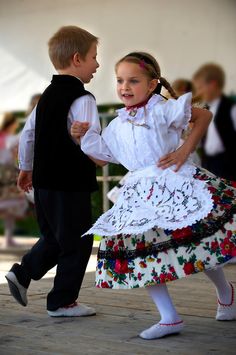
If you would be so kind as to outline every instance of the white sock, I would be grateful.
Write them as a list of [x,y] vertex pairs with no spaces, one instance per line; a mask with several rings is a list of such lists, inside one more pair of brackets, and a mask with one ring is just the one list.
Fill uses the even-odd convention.
[[174,306],[168,291],[166,284],[158,284],[160,285],[156,285],[148,287],[147,286],[147,290],[149,294],[153,300],[156,306],[160,313],[161,317],[160,323],[167,324],[175,323],[180,321],[181,319],[176,310]]
[[206,270],[205,273],[210,280],[214,283],[216,290],[217,296],[221,303],[226,304],[230,304],[232,300],[232,291],[231,287],[229,283],[226,279],[222,268],[217,268],[219,269],[211,270]]
[[[181,322],[181,319],[176,310],[169,295],[168,290],[166,284],[158,285],[147,287],[147,291],[153,300],[156,306],[160,313],[161,317],[160,322],[141,332],[140,337],[144,339],[155,339],[160,338],[166,335],[178,332],[182,329],[183,324],[169,325],[176,323]],[[170,326],[163,326],[166,324]],[[158,324],[164,324],[161,326]]]

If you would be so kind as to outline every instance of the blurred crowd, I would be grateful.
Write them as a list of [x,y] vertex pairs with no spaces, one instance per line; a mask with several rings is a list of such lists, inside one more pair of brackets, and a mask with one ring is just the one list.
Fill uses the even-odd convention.
[[[213,118],[209,126],[208,130],[199,147],[192,157],[195,163],[204,167],[213,173],[223,178],[236,181],[236,159],[235,155],[236,129],[236,103],[233,97],[227,97],[224,93],[224,87],[226,78],[224,70],[220,65],[213,63],[209,63],[203,65],[195,71],[191,79],[181,78],[176,79],[172,84],[173,87],[178,96],[188,92],[193,92],[193,105],[209,109],[213,113]],[[4,240],[3,247],[15,246],[16,244],[13,238],[16,219],[23,218],[27,212],[28,203],[24,194],[18,190],[16,185],[17,167],[17,150],[19,139],[19,122],[17,117],[12,113],[4,113],[0,119],[0,218],[3,222],[4,230]],[[26,113],[26,118],[40,99],[40,94],[36,94],[31,98],[29,107]],[[183,141],[188,133],[188,132],[183,135]],[[164,96],[168,97],[168,93],[163,93]],[[191,122],[188,129],[191,130]]]
[[[19,126],[19,119],[15,113],[5,112],[0,117],[0,220],[2,220],[4,232],[4,239],[1,247],[5,248],[17,246],[14,236],[15,223],[17,219],[24,218],[27,212],[28,202],[24,193],[18,189],[16,184],[18,172],[17,162],[19,138],[20,137]],[[28,110],[26,112],[26,117],[28,116],[35,106],[40,98],[40,94],[34,94],[31,99]]]

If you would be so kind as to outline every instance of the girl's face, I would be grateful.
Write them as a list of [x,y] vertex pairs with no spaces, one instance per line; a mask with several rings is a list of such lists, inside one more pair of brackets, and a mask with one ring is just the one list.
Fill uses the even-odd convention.
[[116,71],[117,81],[117,92],[120,99],[121,99],[125,106],[134,106],[148,99],[148,98],[157,86],[158,80],[156,79],[150,80],[147,75],[145,71],[139,64],[126,62],[121,62],[118,66]]

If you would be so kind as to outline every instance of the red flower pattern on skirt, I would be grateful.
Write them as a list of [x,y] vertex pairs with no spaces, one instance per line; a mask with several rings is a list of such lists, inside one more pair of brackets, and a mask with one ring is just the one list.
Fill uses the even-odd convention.
[[189,237],[192,235],[192,231],[191,227],[185,227],[187,228],[178,229],[172,232],[172,235],[174,239],[181,239]]
[[128,262],[129,261],[125,260],[116,259],[115,264],[114,272],[118,274],[121,274],[129,272],[128,263]]
[[236,246],[229,240],[229,236],[227,239],[226,237],[222,243],[220,243],[220,246],[222,255],[236,256]]
[[190,274],[194,273],[195,267],[194,269],[194,264],[190,262],[186,262],[188,263],[185,263],[183,268],[186,275],[190,275]]

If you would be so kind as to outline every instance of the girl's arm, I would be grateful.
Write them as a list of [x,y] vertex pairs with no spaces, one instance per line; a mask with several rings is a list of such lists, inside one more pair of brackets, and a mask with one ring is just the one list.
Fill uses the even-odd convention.
[[[83,122],[77,121],[72,124],[70,132],[74,140],[80,145],[81,143],[81,138],[85,135],[89,128],[89,122]],[[96,159],[91,156],[88,157],[97,165],[101,167],[102,167],[108,164],[108,163],[109,162]]]
[[208,110],[197,108],[192,108],[192,112],[191,123],[193,123],[193,127],[188,137],[182,146],[175,151],[164,156],[159,160],[158,166],[165,169],[173,165],[177,166],[176,167],[175,171],[176,173],[185,162],[188,158],[191,153],[195,150],[198,144],[206,132],[209,125],[212,117],[212,113]]
[[[101,127],[99,117],[95,100],[91,95],[86,95],[74,101],[71,107],[69,114],[69,121],[68,128],[73,140],[81,146],[82,151],[94,161],[97,165],[103,166],[109,162],[119,163],[115,159],[101,136]],[[77,135],[76,130],[79,127],[80,130]]]
[[[86,134],[90,127],[89,122],[83,122],[77,121],[72,124],[70,132],[74,140],[80,145],[81,145],[81,141],[82,137]],[[97,165],[101,167],[102,167],[108,164],[108,161],[98,159],[88,154],[89,158]],[[101,137],[99,134],[99,139],[100,141]],[[98,134],[97,132],[96,137]]]
[[109,163],[106,161],[99,160],[94,158],[90,156],[88,157],[98,166],[103,167]]

